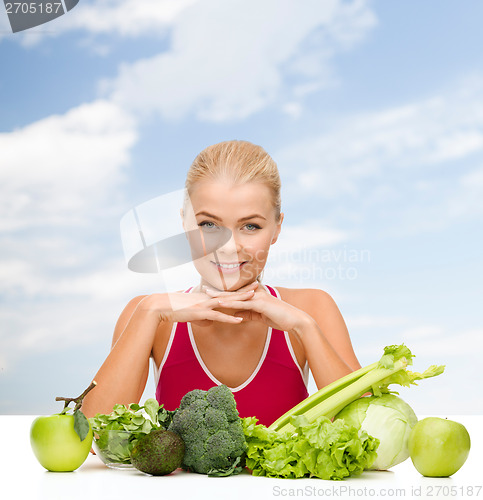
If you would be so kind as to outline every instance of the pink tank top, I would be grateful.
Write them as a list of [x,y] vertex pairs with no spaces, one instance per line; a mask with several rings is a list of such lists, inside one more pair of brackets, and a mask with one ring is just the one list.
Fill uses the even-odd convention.
[[[287,411],[307,397],[307,381],[308,369],[306,364],[303,371],[298,364],[287,332],[269,328],[262,356],[255,370],[247,380],[236,388],[230,388],[234,395],[240,417],[256,416],[262,424],[268,426]],[[177,408],[183,395],[194,389],[207,390],[221,383],[209,371],[200,356],[193,335],[190,323],[174,323],[164,358],[155,373],[157,379],[156,400],[170,411]],[[273,288],[267,286],[268,291],[274,296],[280,298],[278,292]]]

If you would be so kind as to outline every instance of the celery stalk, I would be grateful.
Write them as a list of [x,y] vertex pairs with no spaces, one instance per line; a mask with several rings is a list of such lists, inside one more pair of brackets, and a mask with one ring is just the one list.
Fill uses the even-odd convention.
[[332,419],[346,406],[366,393],[370,392],[376,396],[388,391],[387,386],[394,383],[405,386],[416,383],[415,381],[441,374],[444,370],[444,366],[432,366],[422,373],[411,372],[405,368],[412,363],[412,353],[404,344],[399,346],[389,346],[384,349],[384,354],[379,361],[351,373],[335,381],[307,398],[276,420],[269,428],[278,432],[294,432],[295,428],[291,423],[292,417],[303,414],[310,424],[322,416]]
[[304,414],[312,408],[317,406],[328,398],[336,394],[343,389],[359,379],[372,369],[376,368],[378,363],[377,362],[362,368],[334,381],[302,401],[287,412],[270,425],[269,428],[273,430],[278,431],[288,424],[293,416]]

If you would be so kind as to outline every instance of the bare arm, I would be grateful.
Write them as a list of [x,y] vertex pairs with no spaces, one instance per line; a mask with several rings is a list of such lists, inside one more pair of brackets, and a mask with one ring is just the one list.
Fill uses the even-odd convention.
[[306,357],[318,388],[322,387],[343,376],[359,368],[360,364],[354,353],[347,328],[338,307],[330,295],[320,290],[310,290],[311,294],[306,294],[304,309],[309,313],[301,323],[294,327],[293,331],[303,346]]
[[[221,321],[239,324],[239,319],[215,310],[219,302],[201,293],[174,293],[172,294],[157,294],[141,297],[137,297],[130,301],[120,316],[114,331],[111,351],[95,376],[97,387],[86,396],[82,408],[86,416],[90,417],[98,413],[111,413],[114,404],[127,404],[138,402],[143,393],[149,372],[149,361],[157,333],[172,322],[185,321],[204,324],[214,321]],[[241,301],[251,297],[253,290],[247,292],[246,289],[235,294]]]
[[327,293],[321,290],[312,290],[310,305],[311,309],[309,313],[314,319],[328,341],[339,355],[352,370],[358,370],[361,366],[354,352],[347,327],[338,307],[332,297]]

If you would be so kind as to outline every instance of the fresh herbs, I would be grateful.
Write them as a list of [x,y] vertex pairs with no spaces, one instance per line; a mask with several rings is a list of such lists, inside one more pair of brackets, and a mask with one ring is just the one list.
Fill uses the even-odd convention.
[[167,429],[175,412],[167,410],[155,400],[151,398],[145,401],[143,407],[136,403],[128,405],[116,404],[110,414],[99,414],[89,419],[96,439],[96,444],[106,458],[113,462],[126,464],[130,463],[130,451],[140,438],[156,429],[162,428]]

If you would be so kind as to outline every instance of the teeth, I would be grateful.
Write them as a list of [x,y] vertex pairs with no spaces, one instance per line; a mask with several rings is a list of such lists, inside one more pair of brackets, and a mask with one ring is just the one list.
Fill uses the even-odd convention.
[[225,269],[232,269],[240,266],[241,264],[239,263],[237,264],[217,264],[221,267]]

